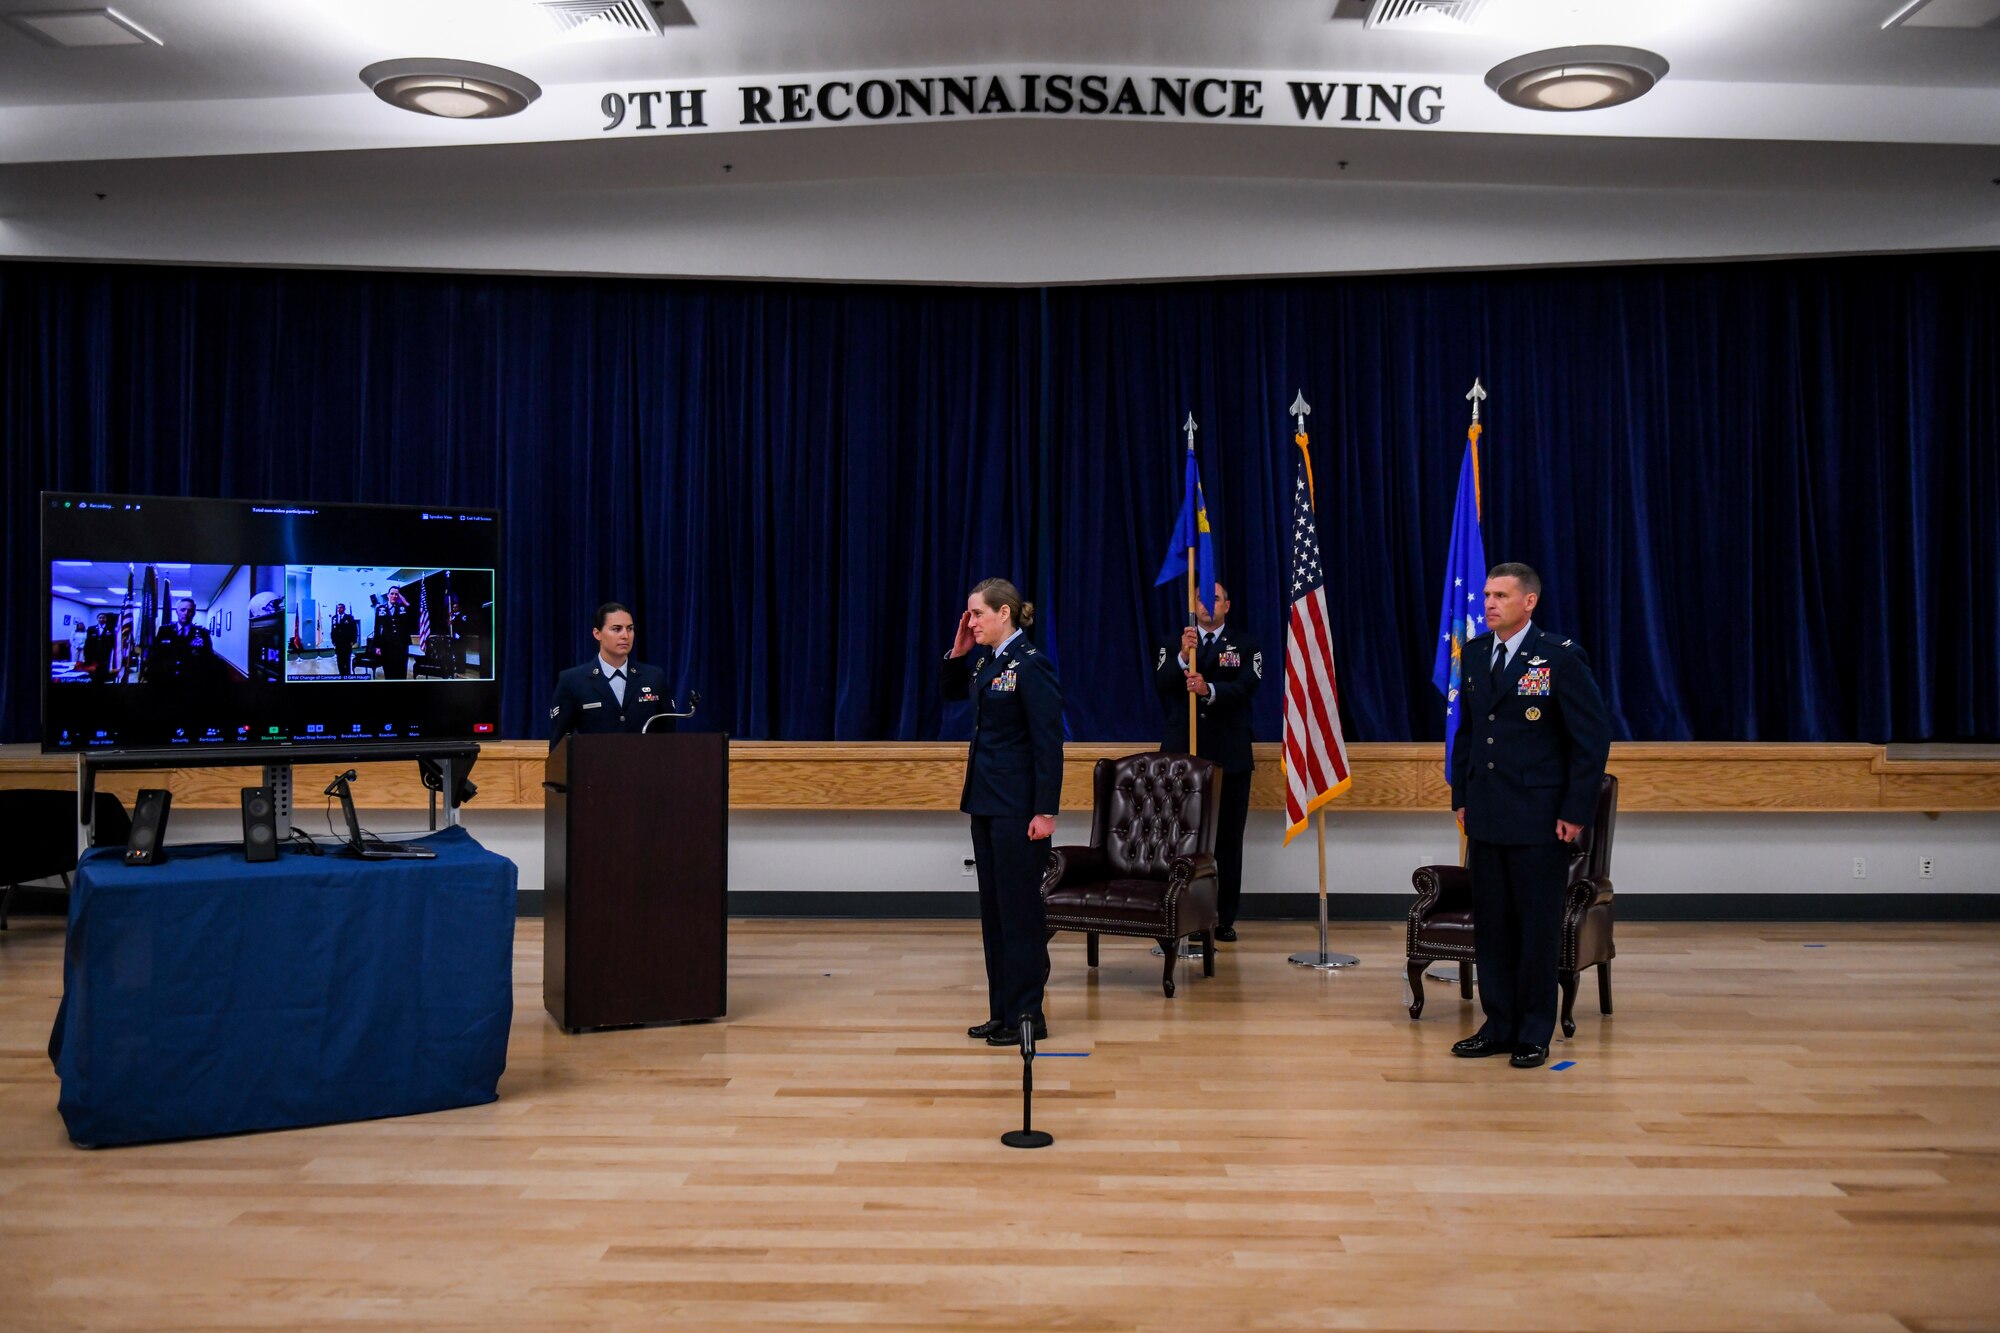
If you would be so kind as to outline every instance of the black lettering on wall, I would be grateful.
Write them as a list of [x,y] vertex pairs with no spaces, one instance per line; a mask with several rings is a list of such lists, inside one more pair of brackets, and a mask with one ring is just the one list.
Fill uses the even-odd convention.
[[911,116],[913,107],[926,116],[933,114],[933,79],[926,77],[919,81],[899,78],[897,82],[898,96],[897,116],[902,119]]
[[940,114],[947,116],[955,114],[953,104],[957,102],[966,114],[976,114],[974,95],[974,77],[968,76],[961,78],[940,78],[941,98]]

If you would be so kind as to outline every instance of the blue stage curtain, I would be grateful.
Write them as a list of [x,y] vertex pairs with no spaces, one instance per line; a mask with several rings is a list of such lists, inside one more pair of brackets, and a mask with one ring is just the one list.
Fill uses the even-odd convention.
[[0,263],[0,419],[7,476],[0,737],[34,740],[43,652],[36,493],[40,488],[498,506],[506,517],[503,730],[536,736],[554,672],[588,655],[587,613],[608,596],[635,606],[642,656],[701,694],[707,723],[751,739],[918,739],[966,734],[966,709],[941,705],[934,675],[967,586],[990,573],[1013,577],[1040,607],[1036,633],[1060,663],[1073,739],[1147,740],[1162,721],[1148,676],[1154,648],[1181,623],[1182,590],[1151,586],[1178,503],[1183,419],[1192,410],[1222,576],[1267,655],[1257,735],[1278,736],[1293,393],[1306,393],[1344,712],[1350,740],[1440,739],[1442,705],[1427,679],[1470,380],[1485,380],[1485,542],[1489,557],[1534,563],[1548,585],[1538,620],[1589,649],[1625,739],[2000,739],[2000,387],[2000,258],[1971,254],[1517,273],[1011,290],[298,272]]

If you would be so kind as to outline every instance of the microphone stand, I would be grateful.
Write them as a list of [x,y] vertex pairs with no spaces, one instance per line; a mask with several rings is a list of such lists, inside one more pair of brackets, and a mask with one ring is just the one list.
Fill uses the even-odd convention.
[[699,693],[690,691],[689,705],[685,711],[672,711],[656,713],[642,724],[640,734],[647,734],[655,722],[662,718],[680,719],[693,717],[696,713],[701,697]]
[[1006,1146],[1023,1149],[1033,1149],[1049,1146],[1054,1142],[1052,1134],[1032,1129],[1032,1067],[1035,1054],[1034,1021],[1032,1014],[1023,1014],[1019,1024],[1023,1085],[1023,1127],[1019,1130],[1008,1131],[1001,1136],[1001,1142]]

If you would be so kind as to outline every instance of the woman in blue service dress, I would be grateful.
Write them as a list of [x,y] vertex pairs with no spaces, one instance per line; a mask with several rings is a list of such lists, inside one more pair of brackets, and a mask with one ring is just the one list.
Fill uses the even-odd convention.
[[987,579],[971,592],[940,675],[945,699],[972,699],[975,720],[960,808],[970,816],[976,863],[989,998],[988,1020],[967,1030],[968,1036],[996,1046],[1018,1046],[1023,1016],[1033,1022],[1037,1040],[1048,1035],[1042,1000],[1050,966],[1040,888],[1059,806],[1063,762],[1061,690],[1051,661],[1021,633],[1032,622],[1033,608],[1006,579]]

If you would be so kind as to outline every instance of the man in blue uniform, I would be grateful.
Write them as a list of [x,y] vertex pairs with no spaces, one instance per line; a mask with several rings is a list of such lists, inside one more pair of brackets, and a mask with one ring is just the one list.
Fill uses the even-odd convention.
[[[671,709],[664,670],[631,660],[637,626],[628,607],[609,601],[596,609],[593,632],[600,651],[589,661],[560,673],[554,700],[549,711],[551,748],[567,734],[638,733],[650,719]],[[649,729],[655,732],[673,729],[675,720],[668,718]]]
[[1461,657],[1460,725],[1449,758],[1453,808],[1468,839],[1478,983],[1485,1020],[1478,1033],[1453,1045],[1453,1054],[1467,1058],[1507,1054],[1514,1068],[1533,1068],[1545,1062],[1558,1013],[1559,936],[1571,845],[1593,818],[1608,753],[1610,726],[1607,708],[1580,646],[1533,626],[1531,617],[1542,587],[1537,573],[1522,563],[1493,566],[1485,585],[1486,632],[1464,645]]
[[338,676],[346,677],[352,674],[353,664],[353,650],[359,636],[357,619],[348,612],[344,603],[337,603],[330,624],[330,639],[335,649]]
[[145,683],[187,686],[205,686],[217,683],[219,660],[214,655],[210,630],[194,621],[196,606],[192,597],[181,597],[176,603],[175,619],[158,629],[142,666],[141,678]]
[[1162,751],[1188,753],[1188,696],[1197,698],[1197,756],[1214,761],[1222,772],[1216,847],[1219,922],[1214,939],[1233,943],[1241,889],[1244,835],[1254,766],[1250,710],[1262,677],[1262,653],[1256,640],[1225,623],[1232,605],[1224,585],[1215,585],[1213,612],[1195,600],[1196,625],[1187,627],[1176,640],[1158,648],[1155,686],[1165,708],[1166,728]]
[[1049,971],[1046,924],[1040,889],[1060,801],[1063,757],[1061,690],[1052,664],[1020,631],[1033,622],[1033,609],[1005,579],[987,579],[972,591],[940,672],[945,699],[972,699],[975,719],[960,807],[971,819],[989,994],[989,1020],[968,1029],[968,1036],[995,1046],[1019,1045],[1021,1019],[1031,1019],[1036,1040],[1047,1036],[1043,996]]

